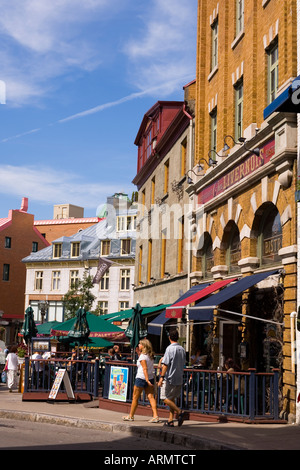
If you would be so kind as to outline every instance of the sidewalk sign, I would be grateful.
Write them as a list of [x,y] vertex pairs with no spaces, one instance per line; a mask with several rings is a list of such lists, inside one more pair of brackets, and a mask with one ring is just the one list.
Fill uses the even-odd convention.
[[54,401],[56,397],[62,382],[63,381],[67,394],[68,398],[71,399],[75,400],[75,398],[67,370],[65,369],[59,369],[57,373],[51,390],[48,399],[53,399]]
[[128,382],[128,368],[125,367],[111,366],[110,374],[109,395],[108,399],[115,400],[126,402]]

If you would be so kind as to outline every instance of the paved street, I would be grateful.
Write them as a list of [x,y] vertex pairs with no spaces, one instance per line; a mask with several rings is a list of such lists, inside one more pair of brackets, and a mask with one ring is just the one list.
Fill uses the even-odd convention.
[[109,451],[150,450],[166,450],[173,451],[185,449],[183,446],[178,446],[167,443],[145,439],[125,433],[115,433],[92,429],[82,429],[52,424],[38,423],[27,421],[4,419],[0,419],[0,449],[5,450],[18,450],[22,449],[31,450],[105,450]]

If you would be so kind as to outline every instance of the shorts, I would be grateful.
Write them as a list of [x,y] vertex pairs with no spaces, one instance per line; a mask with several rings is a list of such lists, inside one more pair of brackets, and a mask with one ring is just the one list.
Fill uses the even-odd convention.
[[164,400],[167,399],[173,400],[179,397],[181,393],[182,385],[175,385],[169,384],[165,379],[162,385],[160,394],[160,398]]
[[[135,381],[134,385],[141,388],[146,388],[150,385],[146,382],[146,380],[140,378],[136,378]],[[154,385],[154,378],[152,379],[150,379],[151,384]]]

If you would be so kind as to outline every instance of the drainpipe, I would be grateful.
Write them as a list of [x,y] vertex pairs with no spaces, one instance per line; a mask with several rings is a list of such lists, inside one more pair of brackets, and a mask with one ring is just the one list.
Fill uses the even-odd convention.
[[295,366],[297,362],[296,349],[296,332],[297,330],[296,325],[297,313],[293,311],[290,315],[290,319],[291,337],[291,362],[292,366],[291,369],[292,373],[295,373]]
[[[299,333],[296,326],[295,336],[296,340],[295,348],[296,348],[295,354],[297,359],[296,362],[296,423],[299,424],[300,422],[300,404],[297,403],[297,398],[300,392],[300,379],[299,381],[300,373],[300,362],[298,359],[299,353],[299,349],[300,331]],[[300,75],[300,0],[297,0],[297,74]],[[300,216],[300,203],[296,201],[297,209],[297,234],[296,232],[298,249],[297,258],[297,286],[299,286],[300,273],[299,261],[300,257],[300,248],[299,244],[300,240],[299,226]],[[298,145],[297,170],[296,176],[299,174],[299,170],[300,142],[300,115],[297,113]],[[299,308],[299,287],[297,289],[297,312]],[[297,315],[295,321],[297,326]]]

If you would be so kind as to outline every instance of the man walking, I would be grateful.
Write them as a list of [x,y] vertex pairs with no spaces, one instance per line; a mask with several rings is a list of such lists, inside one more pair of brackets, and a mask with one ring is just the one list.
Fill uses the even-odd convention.
[[175,403],[176,398],[180,395],[183,381],[183,371],[186,360],[186,356],[184,348],[178,344],[178,330],[171,330],[169,334],[170,345],[166,349],[165,354],[161,361],[162,367],[161,375],[158,384],[161,389],[161,398],[170,409],[169,420],[164,424],[167,426],[174,427],[174,415],[177,414],[178,420],[178,426],[182,425],[184,419],[184,415]]

